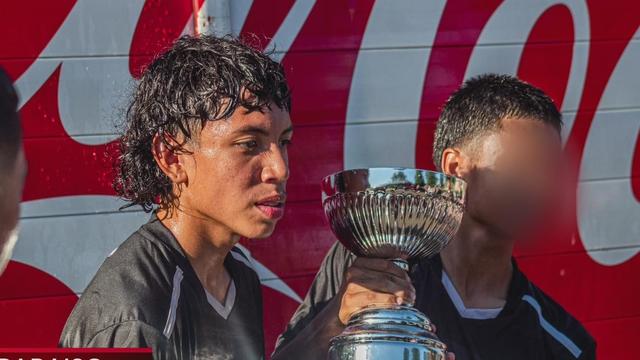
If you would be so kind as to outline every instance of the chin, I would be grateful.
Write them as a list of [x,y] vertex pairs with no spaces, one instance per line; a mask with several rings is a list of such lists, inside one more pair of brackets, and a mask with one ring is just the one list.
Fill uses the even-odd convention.
[[269,237],[274,232],[276,223],[263,223],[253,228],[251,231],[250,231],[246,233],[251,235],[245,236],[246,237],[252,239],[261,239]]

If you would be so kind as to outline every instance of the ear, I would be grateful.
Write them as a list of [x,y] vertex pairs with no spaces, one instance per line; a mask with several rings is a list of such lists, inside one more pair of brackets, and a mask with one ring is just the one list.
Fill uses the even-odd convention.
[[452,175],[458,177],[464,178],[468,171],[468,162],[466,158],[459,149],[453,148],[447,148],[442,152],[441,164],[441,168],[444,173],[448,175]]
[[[179,184],[186,183],[188,178],[185,170],[178,153],[176,153],[175,149],[178,145],[177,141],[166,134],[156,134],[152,141],[152,153],[155,160],[162,172],[175,184]],[[167,142],[172,145],[173,149],[167,145]]]

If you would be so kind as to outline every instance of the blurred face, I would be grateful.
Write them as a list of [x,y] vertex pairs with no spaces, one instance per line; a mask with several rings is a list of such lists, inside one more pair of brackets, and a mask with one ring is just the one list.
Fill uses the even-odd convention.
[[552,126],[536,120],[516,118],[503,120],[501,130],[483,135],[460,150],[460,165],[457,170],[458,174],[468,182],[467,210],[465,215],[487,226],[497,233],[509,237],[525,234],[535,226],[539,226],[546,212],[561,200],[562,180],[562,145],[560,136]]
[[208,121],[199,135],[184,148],[192,153],[179,155],[185,181],[177,186],[180,208],[184,211],[216,224],[232,234],[250,238],[262,238],[271,234],[276,224],[283,214],[286,195],[285,190],[289,174],[287,149],[292,137],[291,121],[288,112],[273,105],[262,113],[257,111],[246,113],[246,109],[240,107],[228,120]]
[[0,274],[3,272],[11,257],[12,251],[17,239],[18,232],[17,230],[20,211],[19,211],[22,192],[27,167],[24,153],[21,148],[12,169],[4,169],[6,175],[0,181],[0,194],[1,198],[0,205]]

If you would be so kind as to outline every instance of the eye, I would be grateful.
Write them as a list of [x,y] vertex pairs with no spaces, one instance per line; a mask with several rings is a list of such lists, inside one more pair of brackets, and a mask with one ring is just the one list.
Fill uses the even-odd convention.
[[248,150],[255,150],[258,146],[258,142],[255,140],[250,140],[242,142],[236,144]]
[[291,139],[284,139],[282,140],[281,141],[281,146],[284,147],[290,146],[292,143]]

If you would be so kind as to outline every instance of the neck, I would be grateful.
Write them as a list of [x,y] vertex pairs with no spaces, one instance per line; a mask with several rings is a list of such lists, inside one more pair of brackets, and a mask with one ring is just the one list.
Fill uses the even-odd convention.
[[231,278],[224,266],[224,261],[230,250],[238,241],[240,237],[232,233],[219,224],[200,216],[192,214],[181,209],[162,209],[158,210],[157,215],[160,220],[172,233],[182,248],[186,256],[204,288],[220,301],[224,301]]
[[505,305],[513,270],[511,260],[513,245],[513,240],[499,236],[492,232],[484,225],[464,215],[462,223],[458,232],[441,254],[444,269],[452,281],[466,306],[474,308],[497,308]]

